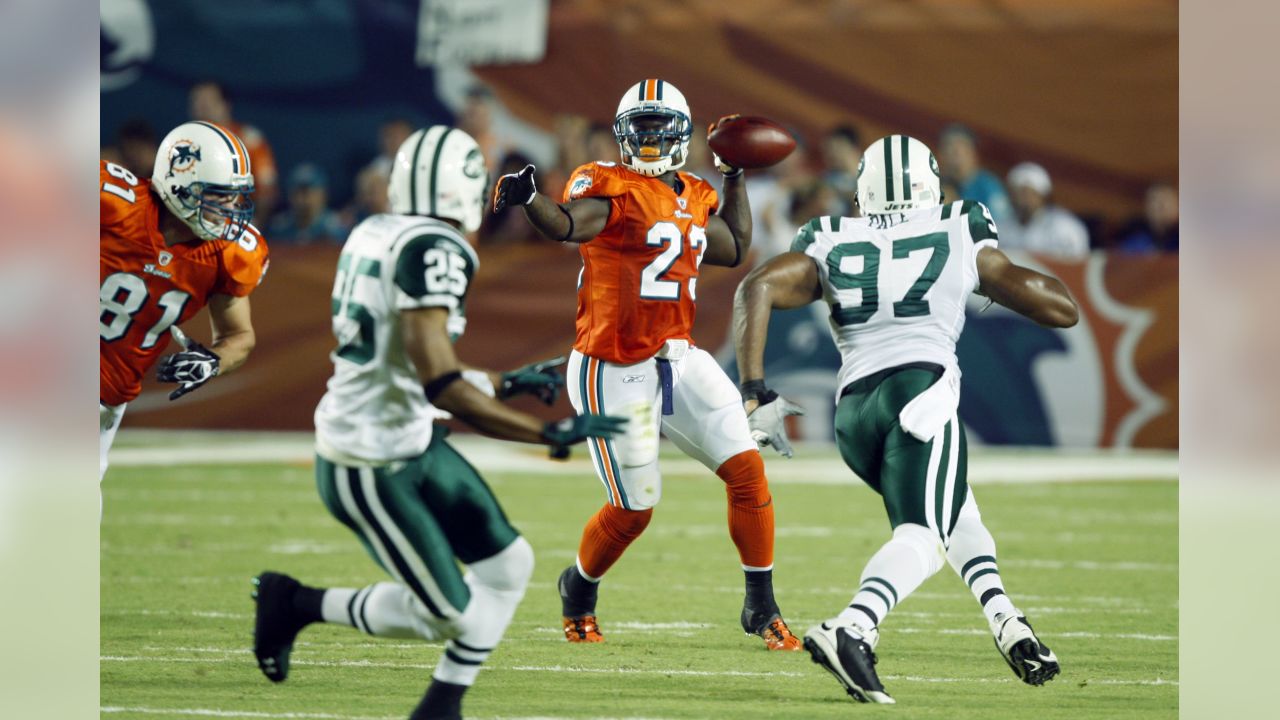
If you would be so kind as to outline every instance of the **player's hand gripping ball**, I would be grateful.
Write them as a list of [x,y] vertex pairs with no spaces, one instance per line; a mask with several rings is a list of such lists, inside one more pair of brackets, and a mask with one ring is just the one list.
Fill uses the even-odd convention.
[[796,142],[793,136],[779,124],[766,118],[754,116],[729,115],[722,118],[708,128],[707,143],[721,163],[740,169],[752,169],[769,167],[782,161],[796,148]]

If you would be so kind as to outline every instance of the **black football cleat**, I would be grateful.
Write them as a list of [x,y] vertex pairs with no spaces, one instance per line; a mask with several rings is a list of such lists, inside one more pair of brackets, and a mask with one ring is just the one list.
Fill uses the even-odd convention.
[[854,626],[836,626],[829,621],[808,629],[804,637],[804,647],[810,654],[813,662],[823,667],[837,679],[849,695],[859,702],[892,704],[896,702],[885,690],[879,679],[875,669],[877,659],[873,648],[879,636],[877,630],[865,631]]
[[299,616],[294,606],[294,594],[301,585],[298,581],[287,575],[271,572],[264,572],[253,579],[254,589],[252,596],[256,603],[253,651],[260,669],[269,680],[278,683],[288,679],[290,656],[296,636],[310,622]]

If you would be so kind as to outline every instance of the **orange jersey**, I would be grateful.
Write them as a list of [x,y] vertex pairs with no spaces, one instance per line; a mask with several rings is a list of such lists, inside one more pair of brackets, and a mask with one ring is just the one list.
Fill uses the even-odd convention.
[[116,406],[134,399],[141,391],[141,379],[165,351],[169,341],[168,327],[188,320],[204,307],[212,293],[246,297],[260,283],[268,264],[267,245],[251,225],[238,241],[202,241],[166,246],[160,230],[160,213],[169,212],[159,197],[150,192],[150,180],[140,180],[120,166],[101,161],[100,174],[100,402]]
[[690,173],[678,172],[682,186],[680,194],[659,179],[641,175],[612,162],[595,162],[580,167],[571,175],[564,192],[564,202],[594,196],[610,200],[610,215],[603,232],[579,247],[584,266],[579,286],[575,349],[588,356],[624,365],[652,358],[667,339],[689,339],[695,316],[696,280],[707,243],[705,228],[718,203],[718,195],[709,183]]

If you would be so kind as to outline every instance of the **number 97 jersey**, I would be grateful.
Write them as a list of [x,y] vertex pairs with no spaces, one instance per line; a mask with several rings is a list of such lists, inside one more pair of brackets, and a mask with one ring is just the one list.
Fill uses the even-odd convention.
[[141,379],[167,349],[170,326],[190,320],[215,293],[239,297],[249,295],[260,282],[268,266],[268,246],[250,224],[237,241],[209,240],[167,246],[160,230],[161,213],[170,212],[150,189],[151,184],[118,164],[100,162],[100,403],[114,407],[134,399],[141,391]]
[[842,358],[838,389],[880,370],[920,361],[948,367],[956,363],[955,347],[964,325],[966,300],[979,284],[975,258],[982,248],[997,246],[997,229],[986,207],[977,202],[964,201],[899,213],[866,217],[818,217],[801,228],[790,250],[808,255],[817,267],[825,299],[830,306],[830,328]]
[[578,246],[584,265],[578,288],[578,308],[574,349],[587,356],[623,365],[651,359],[668,339],[690,340],[695,313],[696,285],[700,264],[707,247],[706,226],[719,201],[711,185],[694,174],[679,172],[680,193],[659,179],[641,175],[610,162],[596,162],[579,167],[571,177],[564,192],[564,202],[595,196],[610,201],[610,214],[605,228],[597,237]]

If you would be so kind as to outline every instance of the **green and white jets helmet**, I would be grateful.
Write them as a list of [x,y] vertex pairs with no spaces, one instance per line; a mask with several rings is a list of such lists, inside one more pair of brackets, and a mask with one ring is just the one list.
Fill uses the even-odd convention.
[[917,139],[903,135],[891,135],[877,140],[865,149],[858,168],[856,197],[864,215],[874,215],[898,212],[940,205],[942,201],[940,175],[936,159],[930,148]]
[[388,183],[388,199],[391,213],[431,216],[458,221],[469,234],[481,226],[487,186],[487,173],[483,155],[476,141],[464,131],[447,126],[438,125],[418,130],[410,135],[399,148],[393,163]]

